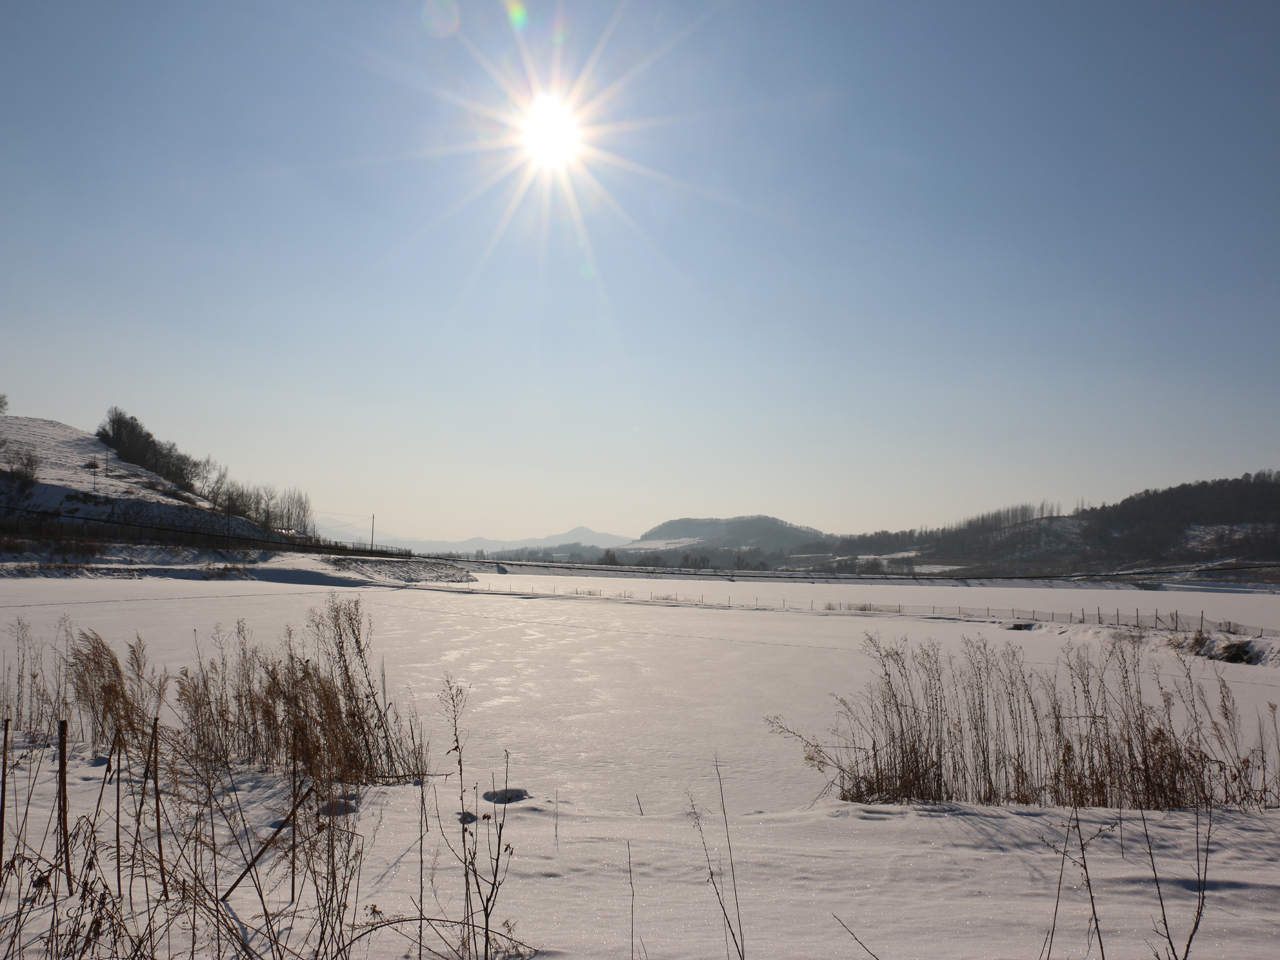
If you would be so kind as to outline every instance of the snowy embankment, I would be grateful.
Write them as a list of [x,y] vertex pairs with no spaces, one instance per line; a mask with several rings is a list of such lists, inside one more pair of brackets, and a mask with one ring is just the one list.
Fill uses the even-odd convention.
[[212,504],[139,466],[123,462],[95,436],[60,422],[44,419],[6,416],[0,419],[0,440],[6,441],[5,451],[30,450],[39,459],[34,482],[24,483],[6,479],[0,487],[0,514],[35,520],[51,519],[78,520],[193,530],[219,535],[260,539],[264,536],[262,529],[249,521],[215,512]]
[[[1067,644],[1096,649],[1108,639],[1109,628],[1056,622],[1013,632],[1005,624],[958,617],[904,617],[825,610],[826,603],[949,601],[959,606],[1025,607],[1069,594],[1070,604],[1149,609],[1159,592],[1110,590],[1090,592],[989,587],[981,594],[953,588],[760,584],[760,596],[690,595],[683,583],[483,577],[471,586],[367,586],[358,592],[373,621],[373,658],[384,661],[389,695],[426,721],[436,771],[446,773],[454,763],[436,695],[447,673],[471,691],[463,720],[466,782],[486,791],[503,779],[504,751],[510,752],[510,783],[530,796],[508,806],[507,837],[515,852],[496,918],[514,920],[516,935],[557,957],[629,956],[633,921],[639,956],[675,958],[721,956],[726,943],[701,844],[688,814],[691,800],[699,807],[714,869],[729,868],[715,766],[720,763],[747,954],[757,957],[853,957],[862,953],[831,915],[840,916],[879,957],[1024,957],[1039,953],[1054,913],[1061,859],[1047,845],[1061,839],[1069,809],[968,806],[871,806],[817,798],[825,778],[805,765],[797,744],[769,733],[763,717],[780,713],[795,727],[818,733],[835,718],[830,694],[856,695],[874,675],[862,646],[865,632],[939,642],[944,653],[961,653],[966,636],[1019,644],[1029,666],[1052,669]],[[215,625],[243,620],[264,645],[325,602],[326,588],[311,583],[17,578],[0,581],[0,618],[24,618],[36,638],[53,644],[62,614],[117,647],[141,634],[153,659],[175,671],[193,661],[192,630],[207,650]],[[1206,914],[1192,954],[1204,958],[1270,958],[1280,953],[1274,906],[1280,890],[1280,811],[1229,811],[1216,814]],[[361,919],[411,913],[419,890],[418,789],[406,785],[369,788],[346,821],[365,836],[358,910]],[[1089,847],[1089,865],[1108,955],[1146,957],[1158,903],[1140,823],[1131,812]],[[1175,935],[1185,939],[1194,906],[1194,816],[1178,811],[1148,815],[1152,845]],[[439,831],[459,832],[456,775],[437,781],[440,820],[432,820],[423,850],[429,914],[460,914],[460,876]],[[1280,699],[1280,672],[1273,666],[1214,663],[1196,658],[1190,667],[1199,679],[1225,679],[1250,725]],[[1054,956],[1097,955],[1087,942],[1089,902],[1078,870],[1067,863],[1058,911]],[[1197,593],[1175,601],[1215,617],[1280,626],[1280,598],[1274,594]],[[255,775],[240,788],[263,841],[281,816],[278,776]],[[95,805],[104,773],[80,750],[72,778],[72,813]],[[391,934],[367,939],[371,956],[416,955],[408,942]],[[228,901],[239,917],[260,923],[259,898],[245,889]],[[1147,640],[1149,662],[1169,672],[1180,666],[1155,635]],[[1117,822],[1115,810],[1080,812],[1084,830]],[[53,801],[47,777],[31,804],[43,824]],[[288,896],[288,880],[265,895],[271,905]]]
[[220,550],[140,544],[97,545],[94,553],[77,553],[71,544],[63,552],[31,551],[32,544],[23,541],[20,550],[0,551],[0,577],[109,578],[121,579],[166,578],[185,580],[252,580],[303,585],[345,587],[387,584],[438,583],[472,583],[475,577],[449,562],[417,558],[371,558],[271,551]]
[[[121,462],[97,437],[55,421],[32,418],[0,417],[0,436],[6,454],[26,450],[36,455],[35,480],[0,477],[0,515],[26,520],[61,520],[75,533],[78,520],[197,532],[258,541],[269,534],[248,520],[217,513],[211,503],[136,465]],[[106,578],[253,579],[285,583],[336,586],[438,582],[470,583],[473,577],[447,561],[401,558],[365,558],[254,550],[222,550],[149,544],[67,540],[54,543],[0,537],[0,577]]]

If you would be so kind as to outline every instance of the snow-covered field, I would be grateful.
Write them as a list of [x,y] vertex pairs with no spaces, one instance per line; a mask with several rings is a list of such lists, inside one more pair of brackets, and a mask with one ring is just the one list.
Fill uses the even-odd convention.
[[[154,660],[175,671],[192,657],[193,638],[243,619],[263,643],[324,604],[328,590],[359,596],[374,622],[374,658],[384,658],[391,695],[429,719],[436,767],[448,769],[436,697],[446,672],[471,689],[465,718],[467,774],[487,790],[510,750],[510,786],[527,789],[531,799],[509,806],[508,835],[516,854],[498,909],[521,938],[555,957],[629,956],[633,866],[635,931],[648,957],[713,957],[725,953],[724,933],[699,839],[688,815],[691,797],[699,806],[716,867],[728,866],[715,765],[721,769],[748,955],[756,957],[856,957],[864,954],[832,916],[839,915],[879,957],[1025,957],[1038,954],[1053,913],[1060,860],[1044,843],[1061,836],[1066,810],[962,806],[877,807],[817,799],[824,778],[804,765],[798,746],[769,732],[763,717],[779,713],[798,728],[818,733],[834,719],[830,693],[854,694],[868,682],[872,663],[860,647],[865,632],[937,641],[955,651],[966,636],[1021,643],[1029,665],[1053,665],[1064,643],[1099,644],[1107,629],[1059,622],[1011,633],[1002,624],[948,616],[946,607],[1171,609],[1280,628],[1280,596],[1275,593],[780,583],[729,584],[605,578],[485,576],[473,583],[334,586],[316,579],[241,580],[0,578],[0,620],[25,619],[37,637],[51,640],[64,613],[117,646],[142,635]],[[1219,813],[1211,860],[1208,909],[1192,954],[1197,957],[1270,958],[1280,954],[1280,811]],[[1099,840],[1089,854],[1106,952],[1113,957],[1149,956],[1156,899],[1139,827],[1128,815],[1121,831]],[[382,787],[367,793],[358,816],[370,840],[359,898],[385,914],[409,911],[418,886],[416,788]],[[1174,933],[1185,939],[1193,898],[1193,817],[1177,811],[1149,817]],[[1221,669],[1248,718],[1280,700],[1280,673],[1275,666],[1197,663],[1207,677]],[[1088,901],[1077,873],[1068,864],[1054,956],[1097,955],[1086,943]],[[916,618],[827,611],[826,603],[936,604],[937,616]],[[101,773],[83,767],[72,803],[93,803]],[[457,891],[445,865],[439,878],[443,907],[458,912]],[[405,941],[371,940],[373,956],[409,956]],[[1115,812],[1088,811],[1081,820],[1102,824]]]

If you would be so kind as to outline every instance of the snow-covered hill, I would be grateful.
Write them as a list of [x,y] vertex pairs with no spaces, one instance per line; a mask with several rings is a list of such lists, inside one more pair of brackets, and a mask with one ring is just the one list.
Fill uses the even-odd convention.
[[120,461],[112,450],[91,434],[59,422],[45,419],[6,416],[0,418],[0,467],[16,453],[34,452],[35,481],[21,479],[10,473],[0,473],[0,515],[36,519],[79,519],[181,529],[236,537],[273,538],[271,534],[247,520],[215,512],[211,503],[183,490],[149,470]]
[[[141,467],[120,461],[109,447],[88,433],[52,420],[0,416],[0,470],[21,461],[36,476],[24,478],[9,470],[0,474],[0,517],[40,520],[83,520],[140,526],[142,539],[150,539],[146,528],[190,531],[242,539],[249,548],[255,541],[284,539],[247,520],[216,512],[212,504]],[[313,554],[247,549],[224,550],[142,543],[86,544],[71,540],[55,546],[16,539],[0,541],[0,577],[100,577],[132,579],[154,577],[191,580],[246,579],[314,586],[352,586],[433,582],[471,582],[475,578],[455,565],[413,558],[330,557]]]
[[735,550],[754,548],[765,551],[787,551],[806,543],[823,539],[825,535],[813,528],[799,526],[771,517],[759,515],[725,519],[713,518],[702,519],[684,518],[665,522],[645,532],[638,541],[626,545],[627,551],[657,551],[679,549],[710,549],[719,548]]

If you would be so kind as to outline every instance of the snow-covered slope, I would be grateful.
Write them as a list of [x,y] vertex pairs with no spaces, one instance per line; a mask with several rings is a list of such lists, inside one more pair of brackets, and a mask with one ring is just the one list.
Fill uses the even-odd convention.
[[0,474],[0,516],[25,516],[33,519],[68,518],[168,527],[242,537],[263,538],[264,530],[249,521],[214,512],[212,503],[181,490],[163,478],[139,466],[121,462],[112,450],[91,434],[59,422],[46,419],[0,416],[0,442],[4,442],[0,462],[14,450],[35,452],[38,464],[34,483],[21,481],[7,474]]
[[[216,512],[211,503],[138,466],[121,462],[107,446],[90,434],[58,422],[34,418],[0,417],[0,467],[11,452],[36,454],[35,481],[0,473],[0,516],[44,520],[86,520],[191,531],[259,540],[276,537],[250,521]],[[247,579],[315,586],[346,586],[473,581],[471,574],[449,563],[406,558],[347,558],[251,549],[223,550],[144,543],[89,544],[69,541],[53,547],[14,540],[0,543],[0,577],[167,578],[184,580]]]

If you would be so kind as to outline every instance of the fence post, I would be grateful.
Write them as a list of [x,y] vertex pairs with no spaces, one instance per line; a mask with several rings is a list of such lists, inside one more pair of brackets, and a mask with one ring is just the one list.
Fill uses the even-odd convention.
[[66,747],[68,721],[62,718],[58,725],[58,734],[59,740],[58,805],[60,840],[61,851],[67,882],[67,895],[71,896],[74,891],[70,853],[68,822],[67,775],[67,766]]
[[119,725],[117,724],[113,741],[114,762],[115,764],[114,773],[116,789],[115,808],[115,850],[117,885],[117,894],[123,904],[121,841],[121,783],[122,777],[121,762],[123,747]]
[[162,887],[162,898],[168,900],[167,873],[165,867],[162,842],[161,800],[159,779],[160,773],[160,755],[158,737],[158,717],[154,717],[153,722],[153,755],[154,759],[153,776],[157,832],[157,851]]
[[[297,807],[297,734],[296,727],[292,729],[291,746],[291,798],[295,812]],[[297,830],[296,825],[291,825],[290,866],[290,874],[291,886],[290,903],[296,903],[296,864]],[[425,784],[425,776],[421,780]]]
[[0,761],[0,864],[3,864],[4,834],[4,823],[7,795],[7,770],[10,718],[6,717],[4,721],[3,736],[3,752]]

